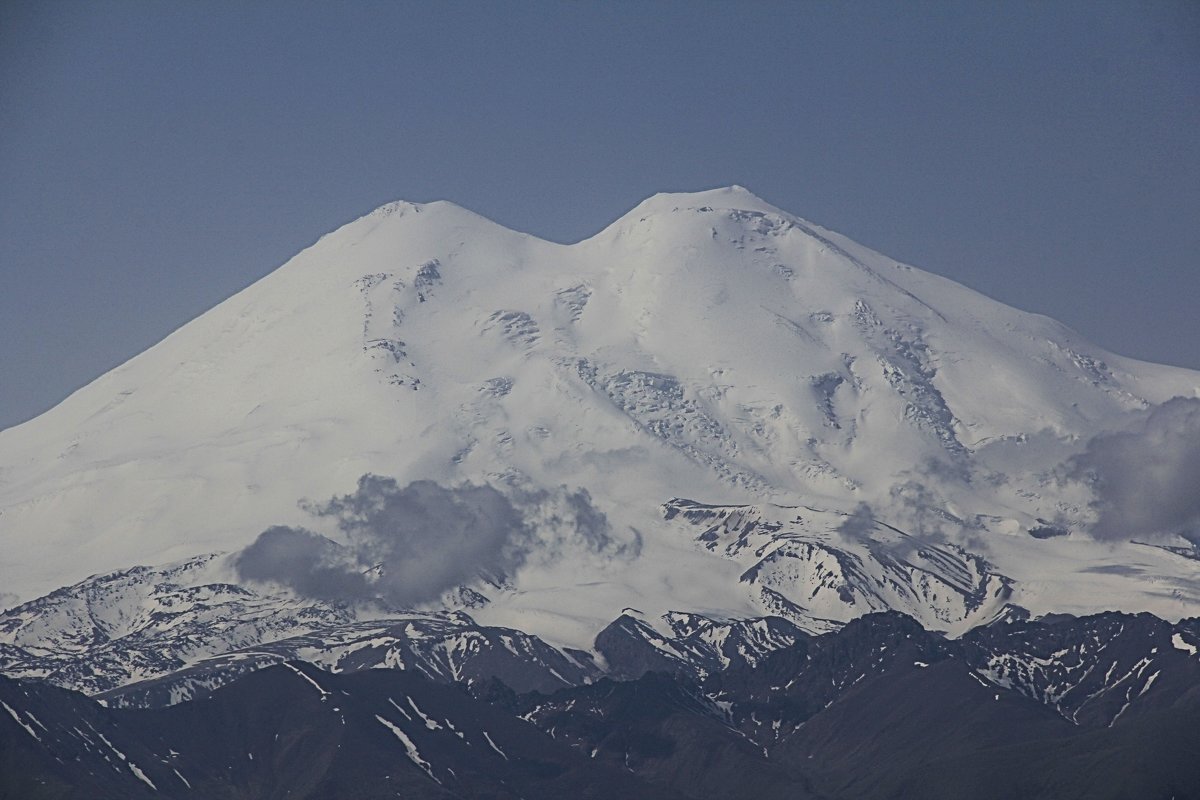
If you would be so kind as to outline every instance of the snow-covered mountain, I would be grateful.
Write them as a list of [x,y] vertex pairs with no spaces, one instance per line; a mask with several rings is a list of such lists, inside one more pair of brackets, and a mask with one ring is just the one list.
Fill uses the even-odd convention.
[[[1136,427],[1171,397],[1200,398],[1200,373],[1124,359],[1093,346],[1051,319],[1014,310],[948,280],[905,266],[733,188],[653,196],[588,240],[565,246],[511,231],[449,203],[392,203],[329,234],[283,266],[34,420],[0,433],[0,587],[12,605],[101,573],[176,562],[138,575],[162,581],[130,593],[125,579],[79,583],[72,614],[39,615],[22,605],[4,616],[2,646],[25,649],[43,623],[48,653],[70,653],[77,621],[107,607],[123,637],[165,596],[191,605],[208,590],[230,602],[250,593],[236,636],[194,642],[181,663],[330,625],[393,618],[399,609],[437,615],[467,605],[472,625],[523,631],[560,648],[590,649],[596,634],[630,607],[668,636],[671,612],[727,621],[779,615],[808,633],[824,632],[871,611],[901,609],[931,628],[958,634],[1015,605],[1042,612],[1150,611],[1170,620],[1200,613],[1200,587],[1192,545],[1161,530],[1097,537],[1094,487],[1067,466],[1099,433]],[[316,609],[306,624],[292,625],[296,608]],[[151,676],[124,662],[125,679]],[[120,599],[96,588],[122,585]]]

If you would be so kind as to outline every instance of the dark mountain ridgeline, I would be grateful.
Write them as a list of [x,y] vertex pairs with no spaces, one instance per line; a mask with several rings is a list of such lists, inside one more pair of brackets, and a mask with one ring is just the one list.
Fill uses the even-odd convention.
[[[416,670],[371,669],[335,674],[298,662],[275,664],[235,679],[198,700],[157,708],[107,708],[89,697],[37,681],[0,679],[0,798],[166,797],[374,797],[811,798],[1200,797],[1200,659],[1189,649],[1200,639],[1195,619],[1173,626],[1149,615],[1112,614],[998,622],[955,640],[930,632],[900,613],[866,615],[833,633],[810,637],[775,619],[731,624],[679,616],[674,639],[627,615],[596,642],[613,675],[547,693],[516,693],[495,676],[458,683],[432,679]],[[738,640],[749,630],[780,644],[772,651],[755,653]],[[658,660],[646,657],[651,648],[675,654]],[[705,630],[718,646],[697,645]]]

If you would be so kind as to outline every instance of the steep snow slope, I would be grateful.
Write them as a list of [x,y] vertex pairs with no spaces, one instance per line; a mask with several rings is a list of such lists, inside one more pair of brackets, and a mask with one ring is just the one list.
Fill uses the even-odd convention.
[[[484,624],[517,627],[561,644],[587,646],[595,632],[630,604],[655,617],[675,609],[744,617],[785,610],[812,629],[824,618],[843,620],[877,608],[877,601],[808,608],[805,571],[788,571],[777,607],[745,569],[779,543],[767,536],[750,562],[699,542],[661,510],[672,498],[755,507],[770,518],[779,506],[820,509],[819,539],[837,534],[844,547],[876,560],[901,536],[932,545],[966,548],[977,560],[960,596],[995,574],[1013,585],[1012,602],[1043,610],[1145,609],[1174,618],[1200,608],[1194,562],[1164,550],[1092,541],[1080,532],[1091,514],[1087,487],[1059,480],[1054,469],[1092,435],[1175,395],[1200,396],[1200,374],[1123,359],[1095,348],[1053,321],[1011,309],[947,280],[901,265],[734,188],[652,197],[587,241],[565,246],[512,232],[449,203],[390,204],[326,236],[276,271],[25,425],[0,432],[0,586],[24,599],[98,572],[241,548],[271,524],[304,525],[337,535],[297,505],[350,492],[364,472],[444,483],[488,482],[506,491],[585,487],[627,555],[617,559],[565,550],[531,559],[476,617]],[[975,621],[956,597],[914,605],[923,621],[944,628]],[[1069,537],[1032,538],[1049,520]]]

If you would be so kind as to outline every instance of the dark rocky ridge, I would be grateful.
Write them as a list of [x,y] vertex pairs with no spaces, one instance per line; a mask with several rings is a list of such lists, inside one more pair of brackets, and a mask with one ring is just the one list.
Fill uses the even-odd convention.
[[[867,615],[834,633],[811,637],[776,619],[722,623],[683,614],[670,619],[671,637],[629,614],[613,623],[597,644],[615,675],[548,693],[514,691],[494,676],[456,684],[431,679],[415,670],[370,669],[333,675],[302,663],[276,664],[235,680],[202,699],[154,709],[110,709],[80,694],[33,681],[0,680],[0,797],[341,797],[352,786],[355,796],[458,797],[728,798],[1200,797],[1200,656],[1200,624],[1194,619],[1173,626],[1149,615],[1107,614],[1022,621],[1015,616],[952,641],[895,612]],[[779,645],[768,652],[746,645],[770,640]]]

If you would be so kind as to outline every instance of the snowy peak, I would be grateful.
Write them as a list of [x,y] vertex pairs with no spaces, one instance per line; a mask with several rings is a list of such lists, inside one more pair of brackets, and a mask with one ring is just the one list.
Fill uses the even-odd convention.
[[[392,203],[337,229],[272,273],[32,421],[0,435],[0,672],[95,693],[100,700],[0,677],[0,746],[31,766],[17,796],[43,780],[90,787],[102,775],[114,796],[226,793],[292,774],[311,789],[313,752],[334,776],[408,796],[578,796],[582,787],[611,786],[614,796],[795,796],[798,785],[824,796],[929,795],[929,752],[951,765],[1002,757],[995,774],[1082,775],[1101,787],[1121,785],[1132,754],[1096,778],[1095,743],[1127,756],[1147,741],[1174,745],[1158,762],[1193,786],[1196,743],[1161,731],[1193,731],[1200,645],[1198,556],[1194,476],[1200,374],[1109,355],[1057,324],[894,261],[767,204],[741,187],[653,196],[593,237],[567,246],[508,230],[450,203]],[[1176,477],[1140,491],[1146,463]],[[877,792],[863,782],[862,763],[879,763]],[[315,731],[298,750],[279,730]],[[696,745],[713,757],[696,772]]]
[[[1083,536],[1094,517],[1092,489],[1084,481],[1061,481],[1062,466],[1104,428],[1120,428],[1175,395],[1200,395],[1197,373],[1135,362],[1100,351],[1049,320],[1005,307],[953,282],[907,267],[770,205],[739,186],[694,193],[655,195],[589,240],[565,246],[508,230],[452,203],[392,203],[336,230],[275,271],[36,419],[0,434],[0,523],[10,545],[0,557],[0,578],[8,591],[26,599],[99,572],[242,549],[272,525],[309,528],[341,542],[345,531],[310,510],[351,495],[367,473],[452,487],[487,484],[527,511],[543,550],[514,559],[512,592],[493,597],[480,622],[514,627],[541,618],[548,640],[582,647],[627,604],[653,615],[704,608],[731,618],[759,617],[812,594],[809,577],[838,568],[821,595],[791,617],[812,628],[896,605],[951,626],[971,622],[1011,583],[1016,604],[1054,606],[1060,586],[1138,611],[1146,602],[1168,617],[1192,610],[1200,595],[1185,559],[1145,548],[1115,554]],[[829,522],[814,533],[783,523],[778,534],[753,538],[761,553],[707,547],[661,517],[660,506],[679,496],[727,507],[808,506]],[[586,490],[597,536],[573,540],[564,531],[568,500]],[[1172,584],[1161,600],[1133,573],[1079,571],[1149,559],[1144,571]],[[888,529],[921,542],[927,556],[895,555]],[[1065,582],[1043,581],[1042,563],[1067,565]],[[855,537],[837,529],[860,518],[879,524]],[[1051,528],[1068,535],[1042,540],[1026,532]],[[678,569],[699,580],[672,580]]]
[[734,210],[790,216],[785,212],[765,201],[742,186],[733,185],[694,192],[664,192],[653,195],[640,203],[620,218],[616,224],[626,221],[641,219],[645,217],[691,211]]

